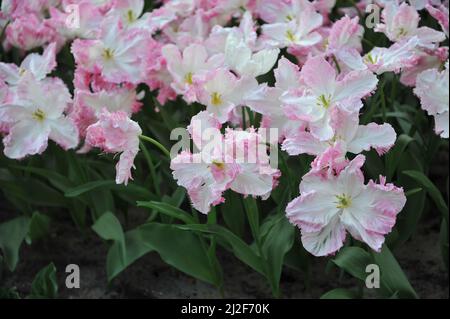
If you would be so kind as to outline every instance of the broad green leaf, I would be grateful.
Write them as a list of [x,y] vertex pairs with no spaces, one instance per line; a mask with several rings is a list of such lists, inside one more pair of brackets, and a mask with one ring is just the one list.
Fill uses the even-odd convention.
[[252,197],[248,197],[243,199],[243,201],[245,209],[249,223],[253,236],[256,241],[259,241],[260,234],[259,229],[259,213],[257,204],[256,200]]
[[309,253],[303,247],[299,238],[296,238],[291,249],[285,256],[285,265],[291,268],[304,273],[307,280],[310,278],[309,274],[311,270],[311,262]]
[[19,166],[14,165],[11,167],[22,170],[26,172],[29,172],[47,179],[54,187],[61,191],[65,192],[69,188],[73,187],[73,183],[66,177],[53,170],[46,169],[34,167]]
[[272,287],[275,296],[279,296],[279,283],[285,256],[288,251],[292,248],[294,240],[294,226],[290,224],[287,218],[282,214],[268,233],[264,241],[262,248],[263,252],[266,257],[269,268],[267,275]]
[[235,193],[229,192],[225,196],[225,202],[220,208],[222,217],[226,224],[229,229],[239,237],[243,237],[245,230],[245,224],[246,218],[244,210],[242,204],[240,196]]
[[[185,273],[194,277],[212,284],[217,284],[219,279],[214,272],[209,260],[206,250],[202,248],[202,244],[198,236],[194,233],[183,230],[171,225],[167,225],[155,223],[149,223],[141,226],[133,230],[126,233],[124,238],[125,248],[121,248],[120,241],[115,241],[108,252],[107,261],[107,274],[110,281],[135,261],[149,252],[156,251],[166,263]],[[126,257],[123,261],[121,258],[122,251],[125,251]]]
[[[393,231],[387,238],[386,243],[393,249],[397,248],[407,241],[415,232],[423,212],[426,202],[426,193],[423,189],[422,191],[414,194],[409,194],[406,204],[402,211],[398,214],[396,226],[394,230],[398,230],[396,235]],[[416,157],[411,152],[407,152],[403,154],[398,167],[398,171],[401,172],[408,170],[418,170],[422,169],[422,166]],[[410,190],[420,188],[422,188],[420,183],[405,174],[399,174],[396,183],[397,186],[402,187],[406,190]]]
[[132,184],[126,185],[128,186],[122,185],[117,185],[115,181],[111,180],[98,180],[74,187],[69,189],[65,192],[65,196],[70,198],[71,197],[77,197],[87,193],[89,193],[99,189],[104,190],[115,190],[134,194],[144,199],[150,198],[152,196],[150,192],[146,189],[142,187]]
[[[11,288],[6,288],[0,287],[0,298],[1,300],[6,299],[21,299],[20,296],[15,287]],[[0,257],[0,261],[1,263],[1,259]]]
[[365,172],[367,172],[368,173],[370,178],[375,180],[379,178],[380,175],[386,175],[386,169],[383,162],[382,158],[373,150],[370,151],[366,153],[366,161],[364,166]]
[[224,241],[228,243],[236,257],[256,271],[264,275],[263,266],[261,257],[256,254],[253,249],[233,233],[225,228],[219,225],[206,225],[201,224],[197,225],[183,225],[178,227],[182,229],[191,230],[201,232],[214,234]]
[[358,247],[346,247],[342,249],[332,261],[336,265],[350,274],[354,277],[363,281],[367,278],[366,268],[368,265],[373,263],[373,259],[371,258],[370,254],[363,249]]
[[330,291],[321,296],[320,299],[357,299],[361,297],[355,291],[347,289],[342,288],[338,288]]
[[38,212],[34,212],[32,216],[29,228],[28,236],[31,243],[47,235],[50,229],[50,225],[51,219],[47,216]]
[[0,248],[2,251],[4,259],[9,270],[12,271],[16,268],[18,262],[19,256],[19,249],[29,230],[30,220],[28,217],[19,217],[2,224],[0,224]]
[[107,272],[108,280],[111,281],[119,274],[134,262],[138,259],[150,252],[153,251],[153,247],[147,244],[142,238],[142,234],[140,228],[138,228],[125,233],[125,249],[126,257],[123,261],[121,257],[122,256],[123,248],[120,242],[114,242],[110,248],[108,252],[107,259]]
[[390,297],[396,295],[400,298],[418,298],[417,294],[409,282],[406,276],[395,258],[389,249],[385,244],[382,250],[380,253],[372,252],[372,255],[376,264],[380,267],[381,285],[382,291],[386,297]]
[[[32,205],[46,207],[65,207],[67,203],[66,199],[59,192],[42,182],[36,179],[30,179],[32,178],[25,179],[18,177],[11,181],[6,181],[0,180],[0,185],[4,191],[7,191],[16,196],[21,200]],[[39,192],[35,191],[39,189]]]
[[390,150],[386,156],[386,175],[389,182],[393,177],[399,164],[402,155],[405,151],[410,143],[414,141],[414,139],[408,135],[402,134],[398,138],[394,147]]
[[111,212],[107,212],[100,217],[91,228],[103,239],[106,240],[111,240],[118,243],[120,249],[120,253],[118,257],[122,259],[119,261],[123,264],[127,263],[126,262],[125,239],[122,227],[119,221],[115,215]]
[[56,266],[52,263],[47,266],[41,270],[39,272],[34,279],[32,283],[30,298],[39,299],[53,299],[57,297],[58,290],[58,286],[56,276]]
[[157,252],[166,263],[189,275],[214,285],[218,285],[220,279],[214,271],[214,267],[210,263],[207,252],[203,247],[198,235],[193,232],[183,230],[175,225],[169,225],[153,223],[143,225],[139,228],[141,239],[147,246]]
[[403,173],[421,183],[435,203],[437,207],[442,214],[444,218],[448,221],[449,213],[448,207],[442,196],[441,192],[439,190],[431,181],[426,175],[421,172],[417,171],[404,171]]
[[153,209],[163,214],[177,219],[182,221],[187,224],[193,224],[195,223],[195,219],[186,212],[182,210],[167,203],[151,201],[152,202],[137,202],[137,206],[140,207],[144,207],[148,208]]

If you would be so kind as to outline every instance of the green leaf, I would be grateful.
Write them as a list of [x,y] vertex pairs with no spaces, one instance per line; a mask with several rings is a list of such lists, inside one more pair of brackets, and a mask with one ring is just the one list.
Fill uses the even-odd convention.
[[128,186],[122,185],[117,185],[115,181],[111,180],[101,180],[97,181],[89,182],[88,183],[74,187],[69,189],[65,192],[65,196],[71,198],[80,196],[84,194],[92,192],[99,189],[104,190],[116,190],[121,192],[125,192],[136,195],[142,199],[146,199],[152,197],[151,193],[146,189],[142,187],[132,184],[126,185]]
[[359,294],[354,291],[347,289],[342,288],[338,288],[330,291],[321,296],[320,299],[356,299],[360,298]]
[[125,233],[125,250],[126,256],[125,260],[122,260],[123,247],[120,242],[115,241],[108,251],[107,260],[107,272],[108,280],[111,281],[124,270],[134,262],[138,259],[150,252],[153,251],[153,247],[147,244],[142,238],[142,234],[140,228]]
[[242,204],[240,196],[234,193],[230,192],[225,195],[225,203],[220,207],[221,215],[227,226],[233,233],[240,237],[244,237],[246,217]]
[[183,230],[175,225],[169,225],[154,223],[150,223],[139,227],[142,241],[150,248],[157,252],[166,263],[187,274],[194,277],[217,286],[221,281],[210,262],[207,252],[203,247],[198,235],[192,232]]
[[254,238],[258,243],[260,235],[259,228],[259,216],[258,207],[255,199],[254,198],[249,196],[249,197],[243,199],[243,201],[249,224]]
[[287,218],[282,214],[268,233],[264,241],[262,248],[263,252],[267,259],[267,262],[269,267],[267,275],[272,287],[275,296],[279,296],[279,284],[285,256],[288,251],[292,248],[294,240],[295,230],[294,226],[290,224]]
[[372,150],[366,153],[366,161],[364,167],[370,178],[375,180],[379,178],[380,175],[386,175],[386,171],[385,166],[382,159],[375,150]]
[[186,212],[179,208],[173,206],[167,203],[151,201],[149,202],[137,202],[137,206],[140,207],[144,207],[148,208],[153,209],[163,214],[177,219],[182,221],[187,224],[192,224],[196,223],[194,218]]
[[435,203],[437,207],[442,214],[444,218],[448,221],[449,213],[448,207],[442,196],[441,192],[439,190],[431,181],[428,177],[421,172],[417,171],[404,171],[403,173],[419,182],[426,190]]
[[263,269],[261,257],[256,254],[253,249],[233,233],[227,229],[219,225],[207,225],[200,224],[196,225],[179,225],[178,228],[189,230],[214,234],[229,244],[235,256],[243,262],[261,274],[265,274]]
[[[406,204],[402,211],[398,216],[396,226],[393,233],[388,236],[386,242],[393,250],[399,247],[409,239],[415,232],[423,212],[426,202],[426,193],[418,182],[405,174],[399,174],[396,183],[397,185],[402,187],[407,190],[422,188],[422,191],[414,194],[409,194]],[[410,152],[408,152],[403,154],[397,170],[401,172],[409,170],[421,170],[422,166],[416,157]]]
[[[121,247],[120,241],[116,240],[111,247],[108,253],[107,260],[107,274],[110,281],[135,261],[146,254],[153,251],[157,252],[166,263],[183,272],[194,277],[209,283],[216,285],[220,280],[214,271],[206,251],[203,247],[198,235],[179,228],[174,225],[169,225],[154,223],[149,223],[141,226],[133,230],[126,233],[124,239],[124,248]],[[126,257],[122,260],[121,255],[124,250]]]
[[311,265],[310,256],[308,252],[304,248],[301,244],[300,239],[296,238],[294,241],[293,245],[291,249],[285,256],[285,265],[295,270],[303,272],[307,281],[309,280],[309,274],[311,270]]
[[386,173],[387,179],[390,181],[393,177],[399,164],[402,154],[404,153],[408,146],[414,139],[408,135],[402,134],[398,138],[394,147],[390,150],[386,156],[386,164],[387,162]]
[[20,296],[15,287],[11,288],[0,287],[0,299],[21,299]]
[[350,274],[354,277],[363,281],[365,281],[367,276],[366,269],[367,265],[372,264],[373,261],[369,253],[367,253],[364,249],[357,247],[344,247],[332,261],[336,265]]
[[[21,200],[26,203],[33,205],[47,207],[65,207],[67,203],[65,198],[57,191],[51,187],[39,180],[35,179],[25,179],[18,177],[9,182],[0,180],[0,185],[4,191],[8,191],[16,196]],[[39,192],[35,191],[39,189]]]
[[28,217],[18,217],[18,218],[11,220],[0,225],[0,249],[2,250],[4,259],[9,270],[12,271],[16,268],[18,262],[19,256],[19,249],[29,230],[30,220]]
[[13,165],[11,167],[35,174],[36,175],[46,178],[54,187],[61,191],[65,192],[69,188],[73,187],[73,183],[66,177],[58,173],[53,170],[46,169],[33,167],[29,167]]
[[50,225],[51,219],[47,216],[38,212],[34,212],[32,216],[29,228],[28,236],[31,243],[47,235],[50,229]]
[[39,272],[34,279],[32,283],[30,298],[38,299],[53,299],[57,297],[58,290],[58,286],[56,276],[56,266],[52,263],[47,266],[41,270]]
[[115,215],[111,212],[107,212],[101,216],[92,227],[92,228],[102,239],[107,240],[111,240],[118,243],[120,248],[120,252],[118,255],[122,264],[126,264],[126,256],[125,239],[122,227],[119,221]]
[[372,255],[376,264],[380,267],[381,285],[382,291],[386,297],[390,297],[396,295],[400,298],[418,298],[417,294],[409,282],[406,276],[395,258],[389,249],[386,245],[384,245],[382,251],[379,253],[372,252]]

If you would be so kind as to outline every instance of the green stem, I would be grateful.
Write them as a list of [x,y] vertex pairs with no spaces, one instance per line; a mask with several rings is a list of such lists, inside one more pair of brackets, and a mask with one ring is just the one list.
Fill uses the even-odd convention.
[[380,95],[382,107],[383,122],[385,122],[387,121],[386,114],[387,110],[387,106],[386,99],[384,91],[385,82],[383,80],[382,86],[380,88]]
[[152,160],[150,155],[147,149],[142,141],[140,141],[140,147],[143,153],[149,168],[152,180],[154,190],[158,197],[162,196],[161,195],[158,183],[156,177],[156,172],[155,167]]
[[336,66],[336,67],[339,75],[342,71],[341,68],[339,64],[335,55],[332,55],[332,58]]
[[393,82],[392,80],[391,87],[391,103],[393,104],[396,99],[397,93],[397,89],[398,79],[397,75],[394,75]]
[[144,141],[148,142],[152,144],[158,148],[169,158],[170,158],[170,152],[160,143],[154,139],[144,135],[140,135],[140,139]]
[[242,114],[243,128],[244,132],[246,129],[246,112],[245,107],[242,107]]
[[6,30],[11,21],[9,20],[2,29],[0,33],[0,40],[2,40]]

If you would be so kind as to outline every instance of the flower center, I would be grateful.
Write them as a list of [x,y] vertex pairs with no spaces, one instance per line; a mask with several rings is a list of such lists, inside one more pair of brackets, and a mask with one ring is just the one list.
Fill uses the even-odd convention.
[[317,99],[317,105],[320,106],[321,106],[327,109],[330,107],[331,103],[331,95],[324,96],[326,95],[322,94]]
[[221,94],[217,92],[215,92],[211,94],[211,101],[212,105],[217,106],[221,105],[223,102]]
[[185,77],[185,82],[190,85],[194,84],[193,83],[193,76],[192,72],[190,72],[186,74]]
[[402,37],[407,35],[408,34],[408,30],[404,29],[406,28],[401,27],[398,31],[398,37]]
[[337,206],[335,206],[339,209],[344,209],[350,207],[352,203],[351,197],[344,194],[340,195],[336,195],[337,201]]
[[112,49],[107,48],[103,51],[102,55],[105,60],[110,60],[114,57],[114,53]]
[[291,14],[288,14],[286,17],[286,21],[289,22],[293,21],[295,18],[295,16]]
[[296,42],[297,39],[295,33],[293,31],[289,30],[287,31],[286,32],[286,37],[288,41],[292,42]]
[[46,117],[44,112],[40,109],[37,109],[32,115],[32,117],[36,120],[40,122],[44,121],[45,117]]
[[131,23],[135,21],[136,20],[134,14],[132,10],[128,10],[127,13],[127,19],[129,23]]
[[220,161],[213,160],[212,163],[217,169],[222,170],[225,168],[225,164],[222,162],[218,162]]
[[370,53],[368,54],[367,54],[365,58],[366,62],[372,64],[376,64],[378,59],[376,58],[378,57],[373,57]]

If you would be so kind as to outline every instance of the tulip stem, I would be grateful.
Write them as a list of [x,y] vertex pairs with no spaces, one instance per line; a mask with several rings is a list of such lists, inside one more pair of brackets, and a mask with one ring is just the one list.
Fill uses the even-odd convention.
[[170,158],[170,152],[160,143],[154,139],[144,135],[140,135],[140,139],[144,141],[148,142],[152,144],[161,150],[166,156]]

